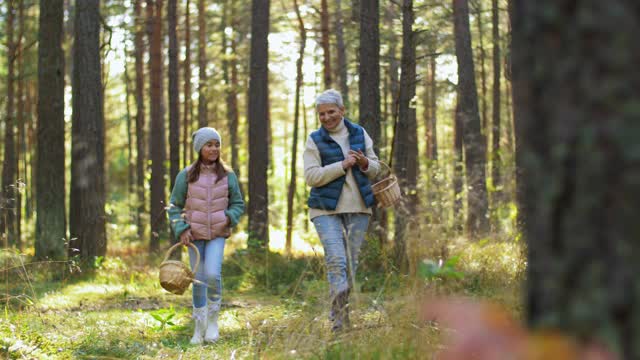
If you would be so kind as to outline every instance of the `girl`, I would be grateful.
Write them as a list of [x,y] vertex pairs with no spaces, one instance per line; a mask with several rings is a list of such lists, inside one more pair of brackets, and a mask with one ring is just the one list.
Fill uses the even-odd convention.
[[[219,134],[213,127],[203,127],[192,134],[194,152],[198,154],[197,161],[184,169],[177,175],[170,201],[169,214],[170,222],[176,236],[182,244],[187,245],[191,242],[198,248],[200,255],[200,264],[195,278],[203,283],[193,283],[193,318],[195,322],[195,328],[191,343],[200,345],[203,341],[215,342],[219,336],[217,320],[220,309],[222,289],[221,272],[225,241],[230,234],[230,228],[236,226],[244,210],[244,204],[237,177],[229,167],[220,158],[221,139]],[[195,251],[189,247],[191,267],[195,264]]]

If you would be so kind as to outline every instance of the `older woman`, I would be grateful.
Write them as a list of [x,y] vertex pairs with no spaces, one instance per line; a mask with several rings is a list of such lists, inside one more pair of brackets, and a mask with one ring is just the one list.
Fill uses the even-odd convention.
[[330,292],[331,304],[330,318],[333,322],[332,331],[337,332],[349,326],[348,298],[357,268],[359,254],[375,201],[370,180],[377,175],[380,167],[373,149],[373,143],[365,129],[344,117],[345,109],[341,95],[338,91],[331,89],[323,92],[316,98],[316,110],[321,124],[320,128],[309,135],[304,153],[304,171],[306,183],[312,187],[308,201],[310,217],[323,244]]

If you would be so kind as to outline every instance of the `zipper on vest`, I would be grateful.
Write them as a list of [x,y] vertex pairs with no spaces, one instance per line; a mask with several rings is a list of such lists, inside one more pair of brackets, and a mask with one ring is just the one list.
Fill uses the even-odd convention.
[[207,215],[208,227],[207,225],[208,233],[209,235],[207,240],[211,240],[211,214],[211,206],[212,208],[211,199],[211,187],[207,186]]

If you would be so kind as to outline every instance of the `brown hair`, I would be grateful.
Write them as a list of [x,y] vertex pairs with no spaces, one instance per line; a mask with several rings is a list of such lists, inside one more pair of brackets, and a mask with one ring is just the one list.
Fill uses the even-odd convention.
[[[201,169],[201,165],[203,164],[201,154],[196,161],[190,168],[188,171],[187,176],[188,183],[196,182],[199,178],[200,173]],[[224,178],[231,170],[223,160],[219,156],[214,162],[215,168],[215,172],[217,176],[216,182],[217,182]]]

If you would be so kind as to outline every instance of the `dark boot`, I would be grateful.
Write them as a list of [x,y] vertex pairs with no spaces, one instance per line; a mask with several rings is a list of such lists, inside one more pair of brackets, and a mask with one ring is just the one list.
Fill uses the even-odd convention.
[[343,331],[349,328],[350,326],[348,303],[349,290],[336,294],[332,302],[331,316],[333,323],[332,330],[334,333]]

